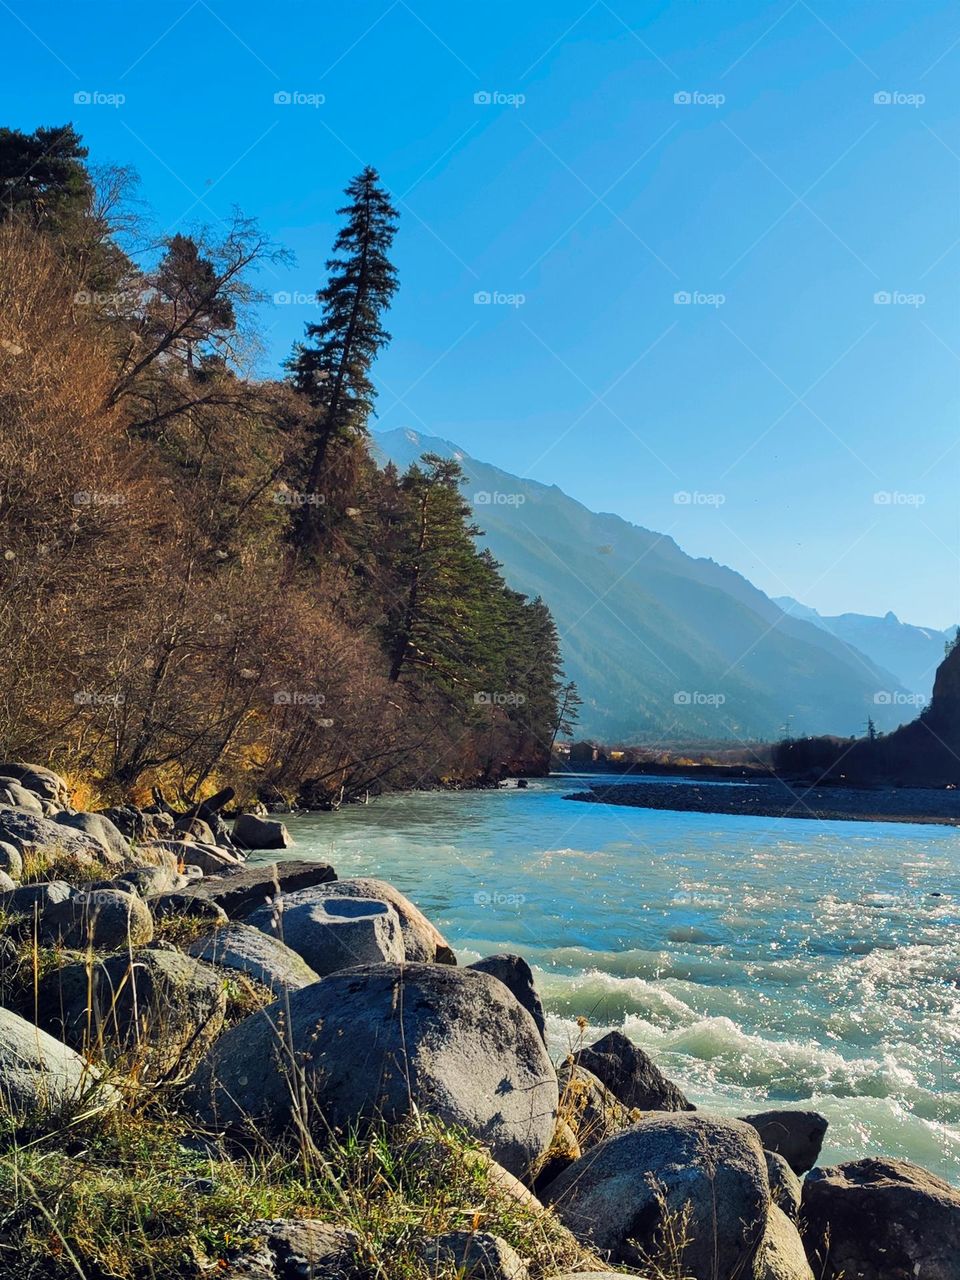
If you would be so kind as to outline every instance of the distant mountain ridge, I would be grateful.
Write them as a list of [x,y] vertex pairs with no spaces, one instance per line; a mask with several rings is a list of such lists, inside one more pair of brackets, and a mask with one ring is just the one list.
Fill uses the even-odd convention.
[[774,598],[774,602],[793,616],[811,622],[859,649],[875,662],[895,673],[905,687],[927,699],[931,696],[936,671],[944,656],[946,644],[955,637],[956,626],[942,630],[917,626],[901,622],[892,610],[882,617],[854,613],[826,616],[788,596]]
[[789,614],[737,572],[712,560],[691,558],[669,537],[634,525],[611,513],[594,513],[556,487],[521,478],[476,459],[449,441],[401,429],[374,435],[374,455],[404,468],[427,451],[459,459],[467,479],[465,490],[489,546],[511,586],[530,595],[542,595],[559,626],[569,678],[576,680],[585,702],[581,715],[581,732],[609,741],[748,740],[778,738],[787,724],[793,733],[862,734],[869,716],[881,728],[892,728],[916,713],[907,688],[891,672],[824,627]]

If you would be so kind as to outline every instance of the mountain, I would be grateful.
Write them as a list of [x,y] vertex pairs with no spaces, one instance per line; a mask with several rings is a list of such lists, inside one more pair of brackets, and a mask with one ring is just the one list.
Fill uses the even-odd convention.
[[853,613],[825,616],[787,596],[775,598],[775,603],[793,616],[810,622],[828,631],[839,639],[857,648],[878,665],[892,671],[906,688],[926,700],[930,698],[936,671],[944,656],[945,646],[956,635],[956,626],[942,630],[917,626],[901,622],[892,611],[881,617]]
[[592,512],[556,487],[521,478],[473,458],[448,441],[399,429],[373,436],[373,454],[404,468],[427,451],[459,459],[467,478],[465,490],[488,544],[511,586],[530,595],[541,595],[554,613],[560,632],[568,676],[576,681],[583,697],[581,733],[608,741],[639,742],[702,739],[750,740],[778,738],[788,722],[792,733],[862,734],[869,716],[879,728],[893,728],[916,711],[897,678],[827,629],[788,614],[737,572],[711,560],[690,558],[671,538],[630,523],[613,514]]

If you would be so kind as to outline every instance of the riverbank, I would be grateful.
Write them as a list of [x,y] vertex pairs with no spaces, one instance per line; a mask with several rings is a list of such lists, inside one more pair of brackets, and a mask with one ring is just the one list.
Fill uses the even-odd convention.
[[[831,1121],[816,1105],[787,1108],[776,1074],[754,1078],[736,1111],[721,1115],[675,1076],[669,1048],[648,1052],[626,1030],[603,1028],[589,987],[569,989],[575,1035],[559,1046],[551,1025],[557,1006],[538,953],[534,894],[551,883],[543,805],[564,806],[557,780],[494,793],[427,793],[283,825],[248,815],[232,825],[156,809],[78,813],[64,780],[36,766],[7,764],[0,838],[8,870],[0,905],[0,1071],[5,1105],[0,1131],[0,1191],[12,1209],[0,1241],[0,1268],[12,1260],[18,1279],[183,1280],[210,1272],[235,1280],[580,1280],[590,1275],[679,1275],[695,1280],[839,1280],[840,1273],[873,1276],[907,1217],[923,1228],[907,1255],[910,1274],[936,1276],[960,1245],[960,1191],[897,1158],[865,1160],[862,1130],[850,1163],[831,1169],[822,1146]],[[503,879],[479,890],[448,838],[447,858],[470,902],[466,924],[498,937],[474,959],[434,909],[436,857],[411,861],[408,885],[381,877],[380,857],[369,837],[351,849],[341,835],[367,817],[403,851],[423,838],[423,813],[452,815],[457,830],[474,828],[488,804],[504,830],[532,823],[540,851],[525,893],[510,894]],[[571,896],[555,934],[561,950],[573,952],[604,905],[588,867],[561,877]],[[683,1007],[662,967],[646,976],[641,952],[617,950],[628,989],[647,992],[673,1020]],[[623,920],[658,916],[648,882],[624,896],[622,874],[615,879]],[[741,891],[731,933],[755,959],[748,900]],[[312,830],[339,847],[329,863],[306,836]],[[778,953],[779,1005],[794,960]],[[751,970],[750,1002],[762,1005],[763,978]],[[885,1231],[861,1226],[881,1209]],[[923,1024],[944,1031],[928,1003]],[[735,1069],[743,1077],[746,1060],[742,1036]]]
[[771,778],[760,781],[725,783],[717,780],[704,787],[688,775],[682,782],[648,781],[597,786],[565,796],[566,800],[666,811],[724,814],[762,818],[926,824],[960,826],[960,790],[880,787],[874,789],[835,786],[818,787]]

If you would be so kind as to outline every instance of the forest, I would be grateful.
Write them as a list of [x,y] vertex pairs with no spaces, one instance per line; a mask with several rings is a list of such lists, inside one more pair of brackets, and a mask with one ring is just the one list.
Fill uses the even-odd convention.
[[512,773],[545,771],[557,732],[567,732],[576,692],[564,684],[557,628],[546,606],[508,588],[492,555],[481,548],[457,463],[427,454],[404,474],[375,465],[370,446],[376,356],[391,339],[383,324],[399,282],[390,256],[399,221],[377,173],[368,167],[350,183],[324,280],[317,283],[317,314],[279,376],[262,375],[263,273],[287,256],[239,212],[226,225],[163,236],[151,235],[132,170],[90,164],[81,136],[69,125],[0,132],[0,651],[4,673],[0,733],[7,755],[51,763],[69,775],[93,778],[102,797],[146,799],[157,786],[192,801],[227,783],[248,798],[324,806],[387,788],[490,783]]

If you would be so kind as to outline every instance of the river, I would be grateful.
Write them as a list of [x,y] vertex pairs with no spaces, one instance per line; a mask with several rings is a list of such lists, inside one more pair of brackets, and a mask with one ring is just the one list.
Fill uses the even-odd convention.
[[547,1009],[549,1038],[557,1056],[615,1026],[642,1045],[699,1106],[730,1114],[781,1104],[814,1106],[831,1120],[822,1163],[879,1153],[907,1157],[960,1185],[960,831],[944,827],[876,823],[796,821],[657,811],[568,802],[562,795],[583,785],[569,776],[532,781],[527,790],[406,794],[287,821],[297,842],[289,856],[329,860],[341,876],[366,875],[387,879],[409,895],[439,926],[464,963],[499,949],[520,952],[531,963]]

